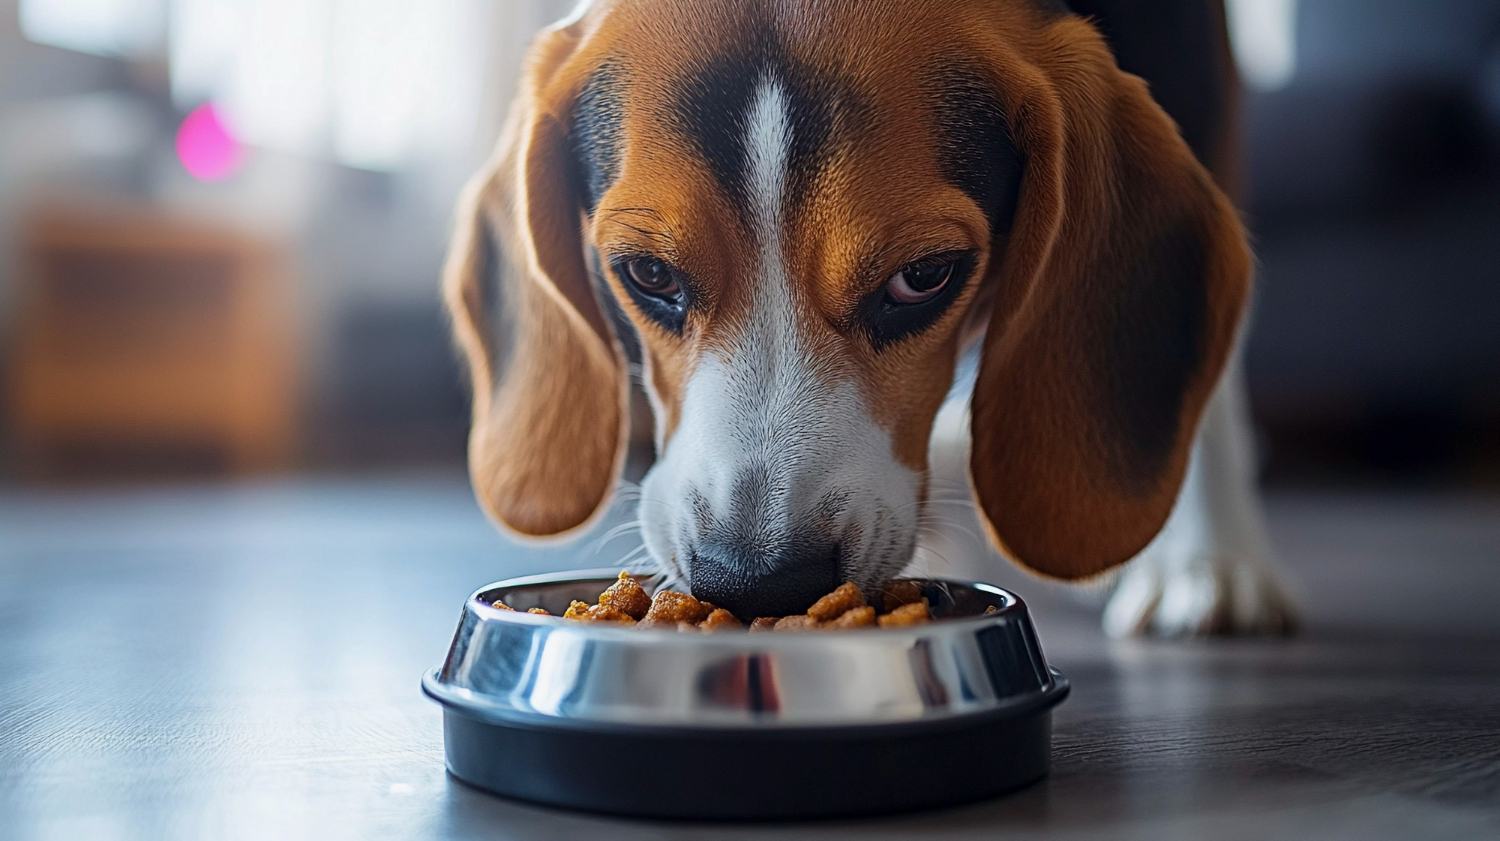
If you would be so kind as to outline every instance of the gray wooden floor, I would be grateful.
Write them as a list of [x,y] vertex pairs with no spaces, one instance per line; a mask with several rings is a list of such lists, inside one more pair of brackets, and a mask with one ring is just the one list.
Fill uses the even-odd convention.
[[1306,495],[1273,498],[1274,531],[1308,618],[1306,634],[1291,642],[1111,643],[1100,637],[1090,601],[1012,573],[1004,578],[1033,603],[1048,656],[1074,680],[1074,695],[1057,713],[1055,773],[1040,785],[987,804],[891,819],[767,828],[621,822],[505,802],[468,789],[443,774],[438,709],[418,693],[418,676],[442,657],[463,597],[479,584],[512,574],[611,563],[631,546],[625,537],[580,560],[580,549],[526,550],[502,542],[476,512],[460,477],[181,486],[143,491],[0,491],[0,837],[45,839],[350,838],[680,839],[801,838],[1335,839],[1500,837],[1500,498]]

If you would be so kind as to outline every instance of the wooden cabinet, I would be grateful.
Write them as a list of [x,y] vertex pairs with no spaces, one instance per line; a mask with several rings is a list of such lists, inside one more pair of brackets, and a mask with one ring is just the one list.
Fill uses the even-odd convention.
[[285,262],[271,246],[243,233],[145,212],[100,214],[53,213],[35,218],[24,240],[25,268],[10,398],[23,463],[33,472],[158,469],[202,464],[237,472],[261,472],[286,467],[295,455],[298,419],[296,334]]

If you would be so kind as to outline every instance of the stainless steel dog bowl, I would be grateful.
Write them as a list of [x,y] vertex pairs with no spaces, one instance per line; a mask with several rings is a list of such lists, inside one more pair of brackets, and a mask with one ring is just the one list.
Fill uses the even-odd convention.
[[573,808],[643,816],[718,819],[781,819],[841,816],[916,809],[980,799],[1037,780],[1050,768],[1051,710],[1069,691],[1065,677],[1045,663],[1026,605],[1010,592],[985,584],[940,580],[921,581],[939,621],[909,628],[795,633],[691,633],[590,624],[492,608],[495,599],[521,610],[539,606],[560,615],[574,598],[592,602],[616,577],[603,571],[512,579],[480,589],[467,600],[447,660],[423,678],[423,691],[444,706],[446,760],[450,772],[464,782],[503,795]]

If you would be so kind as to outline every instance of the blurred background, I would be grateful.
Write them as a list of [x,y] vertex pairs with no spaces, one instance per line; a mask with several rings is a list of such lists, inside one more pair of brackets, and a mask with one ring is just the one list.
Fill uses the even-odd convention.
[[[467,399],[436,292],[454,196],[491,147],[529,35],[568,12],[569,0],[0,0],[0,479],[11,486],[462,466]],[[1236,0],[1229,11],[1238,62],[1246,82],[1246,209],[1264,268],[1247,360],[1272,485],[1500,486],[1500,4],[1489,0]]]

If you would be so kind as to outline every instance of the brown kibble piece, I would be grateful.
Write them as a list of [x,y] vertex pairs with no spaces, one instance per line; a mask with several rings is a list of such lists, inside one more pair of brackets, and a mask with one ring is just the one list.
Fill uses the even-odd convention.
[[808,615],[794,615],[785,617],[776,622],[774,630],[778,632],[793,632],[814,630],[820,627],[820,622]]
[[664,590],[657,593],[644,617],[650,624],[674,624],[680,622],[688,622],[696,624],[706,618],[708,612],[702,603],[690,595],[670,590]]
[[724,609],[714,609],[708,615],[697,627],[701,630],[710,632],[730,630],[739,630],[743,628],[742,624],[732,613]]
[[830,629],[848,629],[875,626],[877,618],[875,610],[872,606],[865,605],[849,610],[826,625]]
[[635,620],[621,611],[612,607],[600,605],[591,605],[581,601],[573,601],[563,617],[567,619],[592,622],[614,622],[626,624],[634,624]]
[[889,613],[902,606],[920,602],[923,598],[921,587],[913,581],[905,580],[897,580],[889,583],[883,591],[883,611]]
[[849,610],[865,605],[865,599],[858,586],[851,582],[846,582],[827,595],[821,598],[807,610],[807,615],[820,622],[833,620]]
[[[614,583],[600,595],[597,606],[575,600],[563,615],[566,619],[672,629],[682,632],[712,632],[744,629],[745,625],[729,611],[680,591],[662,590],[649,599],[637,580],[627,572],[622,572]],[[922,586],[912,580],[891,581],[880,593],[880,604],[890,611],[882,614],[867,602],[857,585],[848,581],[819,600],[803,615],[757,618],[748,626],[751,632],[780,631],[790,632],[865,628],[875,626],[886,628],[919,625],[935,620],[928,599],[922,596]],[[529,614],[552,615],[542,608],[530,608]],[[515,610],[497,599],[493,604],[497,609]],[[992,605],[985,610],[986,615],[998,612]]]
[[[503,602],[498,600],[493,603],[493,607],[501,610],[513,612],[520,612],[515,608],[511,607]],[[547,611],[539,607],[527,609],[526,613],[540,615],[552,615]]]
[[585,621],[602,622],[611,622],[627,624],[635,624],[636,620],[627,614],[611,606],[603,605],[595,605],[587,608],[584,618]]
[[931,618],[928,602],[925,598],[918,603],[903,605],[889,613],[878,618],[878,625],[883,628],[912,626],[927,623]]
[[636,580],[626,572],[621,572],[617,581],[600,595],[598,601],[600,606],[612,607],[636,620],[643,619],[652,605],[652,600]]
[[999,612],[999,608],[993,605],[990,605],[986,607],[983,615],[990,615]]

